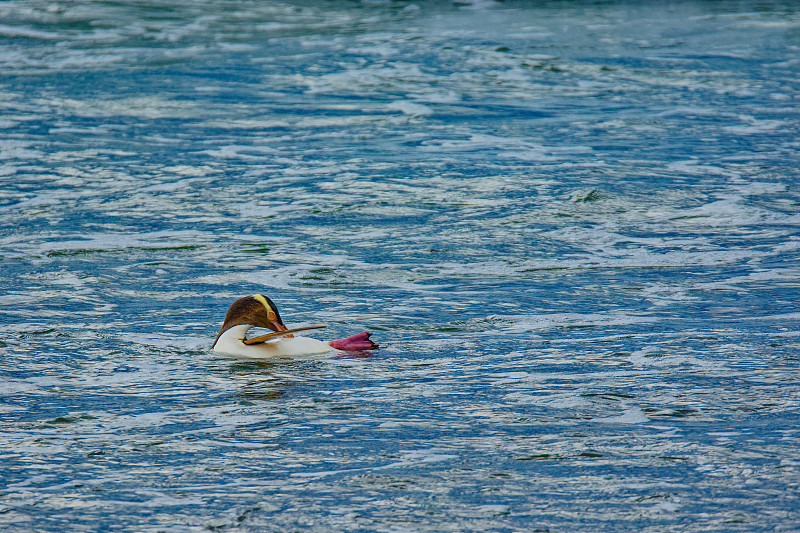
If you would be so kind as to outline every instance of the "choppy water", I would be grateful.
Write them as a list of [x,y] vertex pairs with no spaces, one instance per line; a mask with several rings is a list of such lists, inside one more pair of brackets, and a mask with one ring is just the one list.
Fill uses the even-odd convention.
[[[800,256],[800,6],[794,2],[567,2],[454,5],[447,3],[215,2],[3,2],[0,9],[0,522],[3,531],[404,531],[795,531],[800,529],[800,383],[798,379]],[[208,349],[232,300],[257,292],[276,300],[288,325],[327,324],[330,338],[370,330],[383,347],[371,357],[255,364],[224,359]]]

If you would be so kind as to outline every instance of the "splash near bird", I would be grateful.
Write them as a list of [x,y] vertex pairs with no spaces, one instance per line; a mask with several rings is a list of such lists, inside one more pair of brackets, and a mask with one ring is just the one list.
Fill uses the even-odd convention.
[[[213,345],[213,351],[239,358],[263,359],[269,358],[292,357],[327,353],[333,349],[347,351],[358,351],[376,349],[379,345],[370,340],[371,333],[365,332],[343,339],[325,342],[311,338],[295,336],[296,332],[322,328],[326,326],[310,326],[289,329],[285,326],[273,301],[264,295],[258,294],[238,299],[230,306],[221,329]],[[253,327],[269,328],[274,332],[248,339],[245,334]]]

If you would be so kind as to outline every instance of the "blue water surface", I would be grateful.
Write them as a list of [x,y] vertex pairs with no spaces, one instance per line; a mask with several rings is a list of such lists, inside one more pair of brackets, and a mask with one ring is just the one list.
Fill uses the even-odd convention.
[[[124,2],[13,1],[0,3],[0,527],[4,532],[423,531],[559,532],[800,531],[800,175],[800,3],[787,1],[559,2],[156,1]],[[327,324],[319,338],[338,338],[368,330],[382,346],[377,352],[292,361],[240,362],[210,352],[229,303],[253,292],[271,296],[289,326]]]

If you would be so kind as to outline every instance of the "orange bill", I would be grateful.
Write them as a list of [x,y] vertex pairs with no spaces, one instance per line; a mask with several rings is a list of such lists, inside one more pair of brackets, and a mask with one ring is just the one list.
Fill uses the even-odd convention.
[[308,330],[325,328],[326,326],[322,325],[320,326],[309,326],[290,329],[270,333],[249,339],[245,339],[243,342],[248,345],[262,343],[273,339],[292,334],[296,332]]

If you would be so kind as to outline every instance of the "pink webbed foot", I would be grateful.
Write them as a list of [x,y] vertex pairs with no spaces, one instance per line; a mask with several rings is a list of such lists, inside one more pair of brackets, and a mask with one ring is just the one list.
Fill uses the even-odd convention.
[[380,346],[369,339],[369,337],[373,334],[368,332],[364,332],[344,339],[331,341],[327,343],[332,347],[339,350],[352,351],[375,349]]

